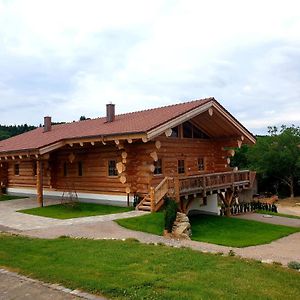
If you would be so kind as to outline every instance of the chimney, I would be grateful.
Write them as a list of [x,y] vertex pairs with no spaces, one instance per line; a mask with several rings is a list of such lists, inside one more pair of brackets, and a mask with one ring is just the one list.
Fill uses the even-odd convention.
[[115,119],[115,104],[109,103],[110,104],[106,104],[106,121],[109,122],[113,122]]
[[45,116],[44,119],[44,132],[48,132],[51,131],[51,117],[49,116]]

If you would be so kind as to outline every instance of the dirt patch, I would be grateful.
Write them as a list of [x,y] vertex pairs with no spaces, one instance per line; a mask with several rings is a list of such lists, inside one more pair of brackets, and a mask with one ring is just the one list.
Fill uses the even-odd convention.
[[293,197],[295,198],[290,198],[280,199],[277,204],[279,213],[288,214],[298,216],[300,217],[300,197]]
[[[299,207],[300,209],[300,197],[295,197],[293,198],[289,198],[279,199],[278,204],[282,206],[282,207],[286,206],[293,207]],[[296,204],[299,203],[299,205]]]

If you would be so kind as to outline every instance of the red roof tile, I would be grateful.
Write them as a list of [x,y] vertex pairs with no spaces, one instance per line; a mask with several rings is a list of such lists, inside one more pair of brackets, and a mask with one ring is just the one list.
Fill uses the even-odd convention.
[[51,131],[47,132],[43,132],[43,128],[39,128],[0,142],[0,153],[27,150],[40,148],[54,143],[59,141],[73,138],[77,138],[97,136],[101,136],[136,133],[144,133],[175,118],[208,102],[214,100],[214,98],[208,98],[206,99],[198,100],[147,110],[117,115],[116,116],[114,121],[109,123],[106,122],[106,118],[100,118],[63,124],[57,125],[53,125]]

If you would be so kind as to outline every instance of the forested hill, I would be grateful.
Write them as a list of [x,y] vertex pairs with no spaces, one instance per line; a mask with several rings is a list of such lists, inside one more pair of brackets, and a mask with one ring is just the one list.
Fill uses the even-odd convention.
[[23,125],[13,125],[8,126],[4,125],[0,125],[0,140],[3,140],[22,133],[32,130],[36,128],[35,126],[32,126],[25,124]]

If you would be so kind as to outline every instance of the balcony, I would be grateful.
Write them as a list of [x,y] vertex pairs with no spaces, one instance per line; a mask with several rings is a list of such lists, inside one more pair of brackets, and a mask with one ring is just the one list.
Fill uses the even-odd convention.
[[219,192],[224,191],[230,188],[233,190],[248,189],[252,187],[255,177],[255,173],[248,170],[244,170],[242,171],[237,171],[217,173],[205,174],[201,175],[180,177],[174,179],[174,185],[176,198],[178,199],[182,196],[185,196],[193,194],[200,194],[204,196],[210,194]]

